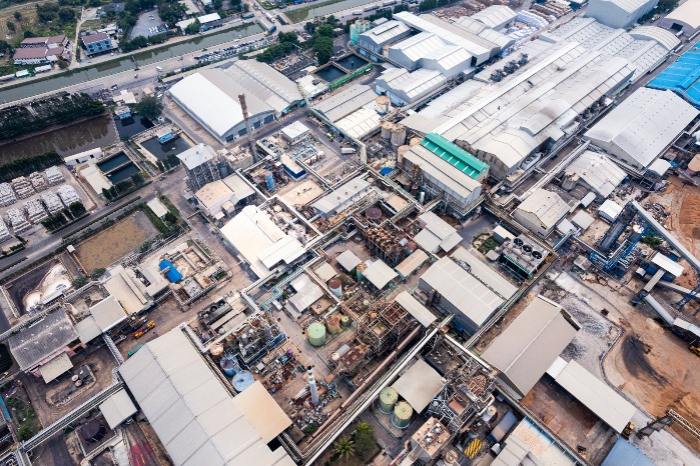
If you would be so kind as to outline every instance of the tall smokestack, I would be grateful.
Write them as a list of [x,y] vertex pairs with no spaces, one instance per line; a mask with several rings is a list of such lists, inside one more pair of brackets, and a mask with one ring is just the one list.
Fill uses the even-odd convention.
[[307,373],[308,379],[309,389],[311,396],[312,404],[317,405],[319,401],[319,397],[316,382],[314,377],[313,372],[312,366],[307,366]]
[[250,122],[248,113],[247,108],[247,104],[245,98],[245,94],[241,94],[238,96],[240,104],[246,127],[247,139],[251,149],[254,160],[257,161],[256,152],[254,142],[253,133],[253,129]]

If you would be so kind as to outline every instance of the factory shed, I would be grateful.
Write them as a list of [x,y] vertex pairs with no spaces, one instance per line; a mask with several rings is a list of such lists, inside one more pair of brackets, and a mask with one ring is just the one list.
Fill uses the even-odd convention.
[[633,24],[640,18],[657,6],[658,0],[590,0],[586,10],[586,16],[594,18],[604,24],[611,27],[618,28],[627,28]]
[[470,16],[471,19],[479,22],[490,28],[497,30],[503,28],[516,19],[517,15],[512,9],[505,5],[491,5],[476,13]]
[[400,21],[392,20],[384,23],[359,35],[358,45],[363,48],[375,53],[381,53],[383,47],[393,42],[409,36],[411,32],[410,28]]
[[636,412],[636,407],[629,402],[604,382],[588,371],[575,361],[566,361],[559,357],[546,372],[562,387],[618,433],[622,432]]
[[311,206],[326,218],[330,217],[345,210],[358,201],[371,186],[366,180],[358,177],[347,182],[327,195],[314,202]]
[[606,155],[588,150],[586,150],[567,166],[564,173],[565,177],[563,184],[567,190],[570,185],[572,190],[578,182],[582,182],[600,196],[606,198],[619,186],[626,177],[626,173],[617,165],[610,160]]
[[394,268],[404,280],[421,267],[429,258],[427,254],[421,249],[417,249]]
[[255,274],[260,278],[268,276],[275,267],[281,263],[288,265],[292,263],[303,255],[305,251],[298,239],[282,231],[265,212],[252,204],[243,208],[240,213],[223,226],[220,231],[223,236],[248,263]]
[[313,270],[314,272],[324,283],[327,282],[334,277],[338,275],[336,271],[328,262],[323,262],[321,265]]
[[596,145],[623,162],[638,169],[646,168],[659,157],[697,116],[700,112],[672,92],[645,88],[639,88],[585,133],[585,137]]
[[315,283],[305,274],[301,274],[300,276],[291,281],[291,285],[297,293],[288,299],[288,304],[292,306],[294,312],[298,316],[324,295],[323,291],[320,286]]
[[473,333],[486,322],[496,309],[502,305],[505,300],[454,261],[448,257],[443,257],[433,264],[420,278],[419,288],[427,293],[436,292],[437,298],[435,302],[438,308],[456,315],[457,319],[467,331]]
[[460,147],[437,134],[433,133],[429,133],[423,139],[420,144],[422,146],[449,163],[463,173],[478,181],[483,180],[488,173],[489,166],[477,158]]
[[407,401],[416,412],[422,412],[440,391],[444,384],[439,373],[429,365],[423,359],[417,359],[413,365],[401,375],[397,381],[392,386],[399,394],[403,398]]
[[379,126],[381,121],[381,117],[374,109],[365,107],[357,110],[347,116],[336,122],[335,126],[349,136],[356,139],[360,139],[366,136],[370,133],[376,130]]
[[547,236],[554,228],[570,211],[570,207],[557,193],[538,188],[517,207],[514,213],[514,219],[531,231],[543,238]]
[[224,71],[228,76],[246,90],[246,97],[252,94],[269,106],[274,109],[278,116],[283,115],[302,102],[303,98],[296,84],[274,68],[267,64],[256,60],[239,60],[234,62]]
[[598,209],[598,215],[610,223],[614,222],[622,211],[623,207],[611,200],[606,200]]
[[655,463],[648,458],[638,449],[627,441],[619,437],[612,449],[600,466],[655,466]]
[[112,395],[99,405],[99,409],[107,422],[108,426],[113,430],[136,413],[137,409],[126,391],[122,389]]
[[64,309],[59,309],[50,313],[37,322],[21,330],[8,338],[7,343],[9,350],[22,371],[30,371],[69,350],[68,345],[78,339],[78,335]]
[[348,249],[339,255],[338,255],[336,259],[341,266],[349,273],[363,261],[355,255],[351,250]]
[[90,315],[75,324],[75,329],[78,334],[80,341],[84,344],[88,343],[102,334],[102,330],[100,328],[97,324],[94,318]]
[[588,229],[592,224],[594,222],[594,218],[584,210],[579,210],[571,219],[571,223],[582,229],[584,231]]
[[666,271],[674,277],[678,278],[682,276],[684,269],[684,267],[667,256],[657,251],[651,259],[652,264],[656,265]]
[[392,104],[399,106],[403,106],[420,99],[426,96],[444,84],[448,79],[438,71],[423,68],[410,72],[404,68],[392,68],[383,72],[376,81],[375,89],[378,94],[387,95],[391,100]]
[[[263,394],[255,387],[253,394],[240,398],[231,396],[191,342],[181,329],[175,329],[149,342],[118,368],[127,386],[157,435],[175,466],[222,465],[247,464],[263,466],[292,466],[294,462],[280,445],[273,451],[268,444],[292,423],[288,418],[283,419],[275,410],[276,403],[269,394]],[[251,401],[256,411],[251,413]]]
[[678,32],[682,31],[685,36],[692,36],[700,30],[700,0],[687,0],[680,5],[660,20],[659,26],[674,32]]
[[312,108],[321,113],[330,121],[335,123],[359,109],[375,101],[377,96],[371,88],[366,85],[356,84],[328,97],[315,104]]
[[504,299],[509,299],[517,292],[517,287],[513,285],[504,277],[495,270],[482,261],[470,250],[469,251],[462,247],[458,247],[451,256],[457,263],[466,265],[468,272]]
[[425,327],[427,327],[437,320],[436,316],[407,291],[403,291],[396,296],[395,301],[397,303],[414,317],[419,323]]
[[60,354],[39,367],[39,371],[45,383],[48,383],[54,380],[58,377],[71,369],[73,365],[69,357],[66,353],[60,353]]
[[153,212],[157,217],[162,219],[168,212],[167,208],[159,198],[155,198],[145,203]]
[[367,265],[367,268],[362,272],[364,277],[378,289],[380,290],[386,287],[386,285],[396,278],[398,274],[382,260],[379,259]]
[[142,310],[151,302],[146,293],[145,285],[138,280],[131,269],[126,269],[122,266],[118,265],[109,270],[110,276],[103,284],[108,293],[115,298],[126,312],[129,316]]
[[580,326],[567,311],[555,303],[538,295],[488,347],[481,356],[490,364],[499,370],[505,383],[521,396],[525,396],[545,373],[575,336]]
[[460,243],[462,239],[457,230],[433,212],[428,211],[418,217],[419,225],[424,228],[413,239],[424,249],[432,253],[436,253],[440,250],[448,252]]
[[125,320],[127,316],[123,308],[113,295],[108,297],[89,308],[91,316],[95,319],[96,323],[102,332],[106,332],[119,323]]

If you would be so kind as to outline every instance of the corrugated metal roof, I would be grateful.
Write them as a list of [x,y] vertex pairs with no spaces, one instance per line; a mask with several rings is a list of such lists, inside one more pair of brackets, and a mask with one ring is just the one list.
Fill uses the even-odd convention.
[[361,108],[336,122],[336,126],[350,136],[358,139],[362,138],[379,127],[381,117],[374,109],[368,108]]
[[489,166],[458,146],[439,135],[434,133],[428,133],[421,142],[422,146],[434,153],[451,164],[456,168],[474,179],[481,179],[488,170]]
[[89,308],[90,313],[94,318],[96,323],[102,332],[106,332],[119,323],[126,319],[127,315],[120,304],[115,297],[111,295]]
[[120,390],[112,395],[98,407],[105,418],[109,427],[114,429],[127,419],[136,414],[137,410],[131,399],[125,390]]
[[522,312],[489,346],[482,355],[484,359],[503,373],[508,383],[523,396],[527,394],[552,364],[568,344],[572,341],[580,327],[562,307],[538,295]]
[[64,349],[70,343],[78,339],[78,335],[64,309],[60,308],[50,313],[39,321],[9,337],[7,343],[10,350],[21,370],[30,370],[43,360]]
[[569,212],[570,207],[557,193],[546,190],[542,188],[536,190],[517,207],[515,214],[517,216],[519,211],[534,214],[547,230],[557,224]]
[[213,160],[216,156],[216,152],[210,146],[200,143],[192,147],[177,155],[186,168],[190,170],[194,169],[207,162]]
[[411,147],[409,151],[404,154],[405,158],[414,165],[418,165],[425,174],[447,188],[463,198],[467,198],[476,190],[481,188],[481,183],[473,179],[467,175],[457,170],[449,163],[437,157],[427,149],[419,145]]
[[378,289],[382,289],[390,282],[399,275],[394,270],[381,260],[379,259],[368,265],[363,274],[364,277]]
[[[280,423],[278,416],[259,419],[250,419],[257,414],[250,411],[250,399],[234,397],[226,390],[185,334],[179,329],[175,329],[151,341],[119,367],[119,372],[176,466],[198,466],[203,465],[218,466],[244,464],[258,465],[293,466],[294,462],[281,446],[273,451],[267,445],[272,432],[280,433],[290,425],[289,418]],[[255,398],[256,408],[261,413],[268,412],[276,402],[268,395]],[[262,425],[267,420],[269,425]]]
[[226,74],[247,90],[246,96],[253,94],[272,108],[277,112],[281,112],[302,99],[301,94],[296,83],[292,81],[266,63],[255,60],[238,60],[225,70]]
[[339,255],[338,255],[336,259],[341,266],[348,272],[352,271],[356,266],[362,262],[352,251],[348,249]]
[[395,94],[401,95],[406,101],[410,102],[421,97],[435,89],[446,82],[446,77],[438,71],[426,69],[420,69],[410,72],[403,68],[399,69],[393,69],[380,76],[377,81],[377,85],[392,91]]
[[316,201],[311,205],[316,209],[326,215],[334,212],[346,203],[365,192],[371,185],[364,179],[358,177],[347,182],[327,195]]
[[73,365],[69,357],[66,353],[60,353],[59,355],[39,367],[39,371],[45,383],[49,383],[58,377],[71,369]]
[[579,177],[602,197],[608,197],[614,190],[626,177],[626,173],[617,165],[610,160],[606,155],[587,150],[582,153],[573,161],[569,164],[565,170],[565,175]]
[[399,36],[411,30],[403,23],[395,20],[391,20],[360,35],[360,40],[371,41],[377,46],[381,46],[390,42]]
[[622,438],[619,438],[616,442],[612,449],[601,465],[602,466],[655,466],[655,463],[648,458],[638,449]]
[[482,261],[470,250],[468,251],[462,247],[458,247],[451,256],[456,261],[461,261],[469,266],[469,273],[474,276],[504,299],[509,299],[514,295],[518,288],[512,284],[498,272]]
[[686,1],[669,13],[662,22],[669,21],[675,21],[679,23],[687,25],[694,30],[700,29],[700,0],[686,0]]
[[423,32],[402,41],[390,47],[388,51],[390,59],[392,55],[401,54],[411,61],[416,63],[421,59],[429,56],[439,49],[446,45],[435,33]]
[[683,274],[684,268],[682,265],[674,261],[670,258],[659,252],[656,252],[651,260],[652,263],[660,267],[669,273],[677,278]]
[[419,413],[423,411],[434,397],[439,393],[443,386],[442,378],[438,372],[429,365],[423,359],[418,359],[392,386],[399,394],[403,398],[408,402],[415,411]]
[[356,84],[328,97],[314,105],[313,108],[323,113],[327,118],[333,122],[337,122],[348,115],[370,103],[375,101],[377,94],[368,86],[360,84]]
[[75,324],[75,328],[79,336],[80,341],[85,344],[89,342],[100,335],[101,335],[102,331],[96,322],[92,315],[89,315],[79,322]]
[[480,22],[492,28],[496,28],[515,19],[517,15],[512,9],[505,5],[491,5],[472,15],[470,18]]
[[[425,327],[427,327],[437,320],[437,317],[424,306],[414,297],[406,291],[403,291],[396,296],[395,301],[415,318],[420,323]],[[410,257],[422,251],[415,251]]]

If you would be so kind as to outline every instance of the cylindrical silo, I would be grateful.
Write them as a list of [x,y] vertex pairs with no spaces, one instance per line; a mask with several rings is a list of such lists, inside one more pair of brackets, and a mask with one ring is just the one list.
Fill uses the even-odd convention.
[[234,377],[241,369],[235,357],[230,355],[221,359],[220,364],[221,369],[227,377]]
[[336,277],[332,277],[328,282],[328,286],[331,292],[337,297],[341,297],[342,293],[342,282]]
[[700,173],[700,154],[697,154],[689,163],[686,172],[689,176],[694,176]]
[[482,416],[482,420],[486,422],[490,422],[493,418],[497,413],[497,409],[495,406],[491,405],[486,410]]
[[391,417],[392,424],[396,427],[402,429],[407,428],[410,424],[413,413],[413,409],[406,401],[401,401],[396,404],[393,413]]
[[349,317],[347,316],[343,316],[340,320],[340,324],[342,328],[346,328],[350,327],[351,321]]
[[403,166],[404,156],[404,154],[410,150],[410,146],[406,145],[403,145],[398,147],[397,152],[397,165],[399,166]]
[[236,392],[240,393],[252,385],[255,381],[254,377],[252,373],[248,371],[242,371],[237,373],[234,377],[232,381],[232,385]]
[[401,124],[396,124],[391,132],[391,144],[396,147],[400,146],[405,144],[407,133],[406,127]]
[[381,124],[381,137],[388,140],[390,139],[392,135],[392,131],[394,127],[394,123],[387,121],[386,121]]
[[338,350],[333,353],[332,353],[331,357],[332,361],[337,362],[342,357],[350,351],[350,346],[346,344],[343,344]]
[[363,274],[367,267],[367,265],[363,262],[362,262],[357,265],[356,270],[356,277],[358,281],[362,280],[363,278]]
[[385,95],[381,95],[376,98],[376,101],[378,112],[381,115],[388,113],[390,107],[390,103],[391,101],[389,97]]
[[327,318],[326,322],[328,331],[330,334],[334,334],[339,332],[340,330],[340,317],[336,315],[332,315]]
[[391,414],[394,410],[395,405],[398,400],[398,392],[392,387],[385,387],[380,393],[379,398],[379,402],[378,406],[380,411],[385,414]]
[[326,329],[323,323],[315,322],[310,324],[307,330],[307,335],[309,343],[313,346],[317,347],[321,346],[325,343],[326,337]]
[[210,349],[210,353],[212,357],[217,357],[221,355],[223,351],[223,346],[219,343],[213,345]]

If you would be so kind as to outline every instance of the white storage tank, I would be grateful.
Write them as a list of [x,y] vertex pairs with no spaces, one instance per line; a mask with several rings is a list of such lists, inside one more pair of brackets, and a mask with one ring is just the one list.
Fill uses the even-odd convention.
[[407,130],[405,126],[400,124],[396,124],[391,132],[391,144],[396,147],[400,146],[405,144],[407,135]]
[[381,124],[381,137],[388,140],[391,139],[392,131],[394,127],[394,124],[388,121],[386,121]]

